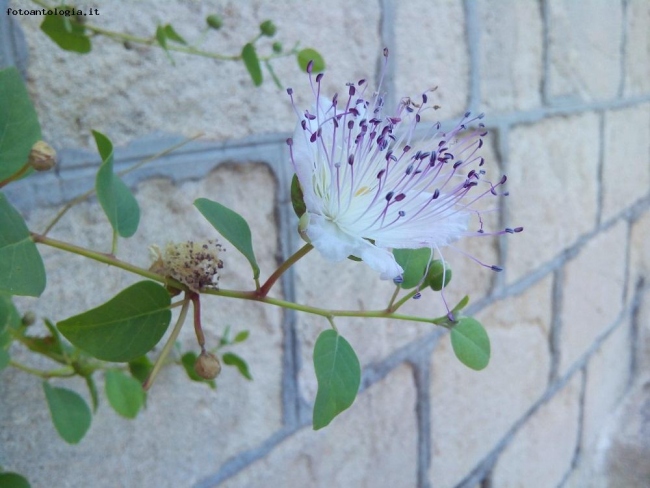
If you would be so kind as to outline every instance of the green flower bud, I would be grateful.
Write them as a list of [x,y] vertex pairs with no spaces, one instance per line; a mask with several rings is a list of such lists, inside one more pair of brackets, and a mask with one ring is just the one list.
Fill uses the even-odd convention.
[[209,27],[213,29],[218,30],[222,27],[223,23],[223,21],[221,17],[220,16],[216,14],[212,14],[212,15],[207,16],[206,21]]
[[22,324],[27,327],[32,325],[35,323],[36,319],[36,315],[31,311],[27,311],[23,316],[21,320]]
[[195,362],[194,369],[198,376],[204,379],[209,380],[215,379],[219,374],[221,370],[221,365],[219,359],[214,354],[203,351]]
[[52,169],[56,164],[56,152],[53,148],[43,141],[38,141],[33,146],[30,152],[28,159],[29,164],[37,171],[46,171]]
[[281,53],[283,48],[282,43],[278,42],[274,42],[272,45],[272,48],[275,53]]
[[274,24],[271,20],[267,20],[260,24],[260,29],[263,35],[270,37],[274,36],[277,30],[276,26]]
[[[430,264],[426,279],[426,283],[435,291],[439,291],[448,285],[452,277],[452,270],[440,260],[433,260]],[[444,285],[443,282],[443,274],[444,276]]]

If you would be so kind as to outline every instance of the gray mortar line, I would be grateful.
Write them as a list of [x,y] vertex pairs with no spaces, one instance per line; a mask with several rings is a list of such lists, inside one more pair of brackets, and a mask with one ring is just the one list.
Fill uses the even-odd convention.
[[633,300],[631,304],[632,310],[632,320],[630,338],[632,351],[630,365],[630,379],[628,387],[630,389],[638,372],[639,355],[641,354],[642,350],[641,344],[638,343],[639,331],[640,310],[642,297],[646,291],[645,288],[645,277],[640,277],[635,284],[635,291]]
[[469,63],[469,100],[467,100],[468,106],[470,111],[475,112],[479,110],[481,102],[480,77],[480,58],[479,54],[480,44],[480,32],[478,14],[476,8],[476,0],[464,0],[465,33],[465,37],[467,44]]
[[417,484],[418,488],[430,488],[429,477],[429,473],[431,461],[431,421],[430,408],[432,399],[430,390],[431,376],[430,357],[436,343],[432,343],[431,347],[423,349],[417,354],[413,355],[410,362],[412,368],[416,391],[417,398],[416,402],[417,430],[417,450],[418,454],[417,465]]
[[[497,143],[495,149],[497,157],[500,163],[501,173],[507,175],[509,167],[509,143],[510,127],[502,123],[497,130]],[[508,243],[507,236],[504,235],[497,238],[499,264],[504,266],[504,271],[500,273],[495,273],[492,282],[492,290],[502,289],[506,285],[508,270],[506,266],[508,254]],[[508,203],[509,199],[506,197],[499,198],[499,228],[503,229],[509,226],[509,208]],[[513,225],[520,225],[518,222]]]
[[617,93],[620,98],[624,96],[626,77],[627,46],[628,30],[629,8],[629,0],[622,0],[622,5],[621,36],[621,40],[619,48],[620,52],[619,81],[619,85]]
[[549,374],[549,384],[552,384],[557,379],[561,357],[561,349],[560,345],[562,326],[561,314],[563,305],[563,284],[565,276],[565,270],[563,266],[557,269],[553,272],[552,303],[551,308],[552,312],[551,325],[549,336],[549,351],[551,360]]
[[541,86],[542,104],[546,106],[550,105],[549,83],[550,73],[550,55],[549,40],[550,36],[549,32],[550,16],[550,11],[549,0],[539,0],[540,15],[542,20],[542,73]]
[[[394,0],[380,0],[380,8],[381,12],[380,17],[379,34],[382,44],[381,48],[387,47],[389,51],[389,58],[396,55],[396,39],[394,26],[395,12]],[[395,72],[396,62],[389,62],[386,69],[382,86],[384,87],[385,99],[389,103],[388,107],[392,109],[396,101]],[[384,63],[383,52],[380,52],[377,59],[377,65],[375,77],[375,84],[376,84]]]
[[588,376],[588,369],[586,365],[582,369],[582,374],[580,388],[579,398],[578,402],[579,406],[578,415],[578,427],[576,435],[576,443],[570,466],[557,487],[560,488],[564,486],[573,472],[580,462],[581,460],[584,447],[582,443],[585,419],[585,405],[586,391]]
[[599,118],[599,125],[598,129],[599,133],[598,150],[597,175],[597,186],[596,190],[597,194],[596,211],[596,221],[595,224],[597,229],[602,222],[603,214],[604,188],[603,180],[604,170],[605,148],[605,121],[606,115],[604,111],[603,111],[598,114]]

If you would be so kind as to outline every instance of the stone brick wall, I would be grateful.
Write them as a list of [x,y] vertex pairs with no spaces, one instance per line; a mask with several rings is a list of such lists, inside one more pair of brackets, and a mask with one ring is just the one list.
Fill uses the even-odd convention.
[[[508,173],[509,195],[493,217],[494,225],[524,225],[524,233],[497,240],[466,243],[465,250],[486,261],[503,263],[505,271],[496,275],[462,257],[449,256],[454,272],[449,299],[471,293],[473,314],[486,325],[494,350],[489,368],[477,374],[458,363],[443,332],[424,325],[350,319],[337,325],[356,350],[363,367],[362,390],[353,406],[321,432],[310,429],[311,409],[316,387],[311,354],[316,335],[328,325],[318,318],[269,307],[216,298],[203,305],[209,344],[227,327],[251,330],[251,337],[237,352],[248,360],[255,381],[247,382],[227,369],[219,379],[217,392],[187,380],[180,368],[166,368],[149,395],[147,408],[134,422],[120,418],[103,402],[85,439],[76,447],[61,442],[51,424],[39,380],[10,368],[0,373],[0,466],[26,474],[34,486],[159,487],[311,486],[472,488],[617,486],[592,479],[606,423],[637,379],[650,372],[650,245],[650,11],[646,0],[500,0],[261,1],[140,0],[99,3],[101,26],[134,33],[153,32],[157,23],[172,22],[181,34],[191,38],[207,14],[221,11],[228,24],[206,47],[237,52],[264,19],[273,19],[286,46],[298,40],[321,51],[328,65],[323,90],[331,94],[348,81],[375,77],[384,45],[392,51],[385,87],[392,102],[435,86],[441,121],[454,122],[465,110],[484,111],[490,133],[484,155],[493,174]],[[175,67],[160,50],[97,40],[92,53],[82,56],[60,51],[39,30],[40,17],[7,17],[7,0],[0,0],[0,63],[23,69],[45,134],[61,155],[59,170],[6,188],[8,197],[26,215],[30,228],[40,230],[63,204],[92,186],[98,160],[92,148],[90,129],[102,130],[117,144],[116,163],[118,170],[200,131],[205,137],[127,177],[144,211],[139,232],[120,246],[122,256],[147,267],[149,244],[212,237],[215,232],[190,204],[196,197],[210,197],[238,211],[252,224],[255,251],[265,276],[298,245],[287,189],[291,170],[284,141],[296,123],[286,96],[269,81],[254,89],[243,66],[174,54]],[[365,266],[348,262],[332,265],[313,252],[285,276],[275,295],[323,306],[374,308],[385,304],[392,290]],[[20,307],[56,321],[101,303],[134,280],[124,273],[44,247],[49,287],[39,300],[18,299]],[[110,234],[96,201],[77,205],[51,235],[105,251],[110,247]],[[244,258],[228,250],[222,283],[230,288],[247,288],[250,271]],[[308,83],[290,58],[275,66],[280,80],[304,96]],[[409,304],[413,312],[433,316],[443,308],[437,296]],[[180,340],[191,348],[193,331],[187,329]],[[22,8],[34,5],[23,0],[9,3]]]

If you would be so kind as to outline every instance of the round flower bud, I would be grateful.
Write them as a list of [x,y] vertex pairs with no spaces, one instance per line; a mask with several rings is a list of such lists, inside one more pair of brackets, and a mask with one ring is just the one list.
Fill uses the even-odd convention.
[[27,327],[32,325],[35,323],[36,319],[36,315],[31,311],[27,311],[23,316],[21,320],[22,324]]
[[38,141],[33,145],[29,155],[28,162],[36,171],[46,171],[52,169],[56,164],[56,151],[44,141]]
[[194,369],[198,376],[204,379],[209,380],[215,379],[219,374],[221,370],[221,365],[219,360],[214,354],[203,351],[195,362]]
[[263,35],[270,37],[274,36],[277,30],[276,26],[274,24],[271,20],[267,20],[260,24],[260,29]]
[[279,54],[280,53],[282,52],[283,47],[282,43],[278,42],[274,42],[272,45],[272,48],[274,52]]
[[[452,270],[440,260],[433,260],[430,264],[426,279],[426,283],[435,291],[440,291],[449,283],[452,277]],[[444,284],[443,281],[443,275],[444,277]]]
[[218,15],[214,14],[207,16],[206,21],[209,27],[213,29],[218,30],[222,27],[223,23],[223,22],[222,18]]

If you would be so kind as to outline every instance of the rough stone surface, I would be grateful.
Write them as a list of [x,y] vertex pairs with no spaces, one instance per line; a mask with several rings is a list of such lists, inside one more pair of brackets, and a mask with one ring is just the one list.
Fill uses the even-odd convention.
[[526,110],[540,106],[541,98],[543,39],[541,9],[537,2],[519,2],[515,0],[494,3],[477,2],[480,22],[480,48],[481,102],[484,110],[505,112],[515,110]]
[[548,89],[550,97],[557,99],[568,97],[587,101],[614,98],[617,94],[621,78],[622,2],[616,1],[589,4],[565,0],[550,0],[549,5],[549,72]]
[[509,224],[513,226],[524,226],[526,231],[509,240],[506,274],[509,282],[515,281],[557,255],[594,227],[596,220],[598,194],[597,185],[599,152],[598,147],[598,119],[596,115],[589,113],[568,117],[549,118],[534,124],[515,127],[509,135],[510,159],[508,174],[511,193],[507,200]]
[[[578,437],[579,415],[579,401],[582,377],[577,373],[563,389],[558,392],[546,403],[541,406],[516,434],[499,458],[493,472],[492,480],[493,486],[504,488],[544,488],[558,486],[570,468]],[[542,454],[545,462],[540,462]]]
[[605,120],[603,178],[603,220],[607,220],[639,199],[649,194],[650,182],[650,150],[648,142],[650,138],[650,103],[635,107],[606,113]]
[[[180,133],[190,136],[203,131],[207,138],[220,140],[262,133],[293,131],[295,116],[285,92],[276,87],[265,69],[263,85],[256,90],[242,62],[220,62],[209,58],[173,53],[174,66],[161,49],[139,45],[127,50],[121,43],[102,38],[93,41],[93,50],[85,56],[62,51],[39,30],[40,16],[25,16],[17,18],[25,31],[31,54],[29,69],[30,90],[34,98],[46,138],[58,147],[92,146],[90,129],[106,132],[118,146],[152,132]],[[271,54],[272,40],[279,39],[288,50],[299,41],[301,47],[313,47],[323,55],[328,69],[324,87],[325,94],[343,90],[345,82],[372,77],[383,47],[377,35],[380,12],[375,2],[350,3],[346,1],[301,3],[298,9],[291,0],[279,2],[197,2],[190,0],[163,3],[147,0],[135,4],[126,1],[112,2],[99,8],[100,14],[93,22],[100,27],[147,38],[154,35],[157,24],[172,23],[176,30],[191,43],[199,42],[207,14],[218,13],[225,19],[221,31],[210,31],[200,45],[204,50],[238,56],[245,43],[257,35],[261,21],[272,19],[278,29],[274,39],[263,38],[257,43],[260,56]],[[273,67],[283,86],[294,86],[299,101],[310,100],[311,93],[306,75],[301,74],[294,56],[273,61]],[[17,7],[35,7],[30,1],[15,1]],[[313,19],[318,19],[318,28],[314,28]]]
[[463,114],[469,105],[469,54],[465,36],[465,24],[463,2],[458,0],[435,3],[424,0],[415,0],[408,2],[397,2],[395,6],[395,75],[396,101],[405,96],[417,98],[426,90],[438,86],[438,90],[429,98],[431,104],[437,104],[442,107],[438,112],[428,111],[423,114],[423,118],[442,118],[449,119]]
[[[202,316],[208,347],[214,347],[226,326],[231,325],[234,331],[251,330],[250,339],[232,350],[248,360],[254,382],[245,381],[234,368],[224,367],[216,391],[189,380],[179,365],[164,368],[148,397],[147,409],[132,421],[118,417],[108,405],[102,391],[100,408],[87,435],[78,446],[69,446],[59,438],[50,420],[39,380],[11,369],[2,372],[3,393],[0,398],[0,456],[4,468],[27,474],[33,487],[50,486],[52,478],[57,480],[57,486],[185,486],[216,470],[221,463],[241,450],[256,446],[281,426],[282,315],[278,309],[214,297],[203,297]],[[260,267],[267,271],[274,267],[277,237],[273,208],[275,196],[273,179],[264,165],[221,166],[201,182],[188,182],[176,187],[164,179],[142,183],[135,194],[142,206],[142,224],[134,237],[120,243],[118,256],[146,268],[151,263],[147,247],[154,242],[162,246],[169,240],[205,239],[216,237],[216,232],[190,203],[197,197],[212,197],[237,210],[247,218],[258,236],[267,236],[254,242]],[[50,284],[39,300],[25,298],[16,300],[20,310],[32,309],[40,316],[57,321],[100,304],[136,280],[126,273],[51,249],[42,247]],[[96,202],[75,207],[53,231],[51,236],[104,251],[110,250],[110,229]],[[252,288],[251,268],[232,246],[225,242],[225,267],[221,282],[223,288]],[[29,220],[30,226],[40,230],[56,209],[34,211]],[[188,322],[181,335],[182,350],[198,350],[192,327]],[[74,388],[87,397],[83,382],[55,381],[57,385]],[[256,194],[254,205],[242,205],[244,195]],[[14,355],[27,363],[32,359],[15,347]],[[36,364],[49,369],[51,364]]]
[[623,306],[623,293],[625,282],[625,269],[627,230],[627,225],[623,221],[590,240],[577,256],[566,265],[563,292],[563,304],[561,313],[560,350],[560,375],[564,374],[581,355],[585,353],[594,340],[608,328],[613,325]]
[[225,488],[248,486],[266,486],[294,488],[313,487],[334,487],[416,486],[417,438],[417,428],[415,411],[416,395],[411,368],[401,365],[384,379],[361,394],[349,410],[341,414],[325,429],[315,432],[309,427],[302,429],[279,445],[267,456],[221,485]]
[[443,488],[456,486],[495,446],[512,426],[543,393],[547,385],[550,363],[548,340],[551,318],[551,298],[552,278],[548,277],[532,287],[522,295],[498,302],[476,316],[487,329],[492,345],[491,362],[483,372],[469,370],[454,357],[448,336],[442,338],[432,357],[431,410],[431,431],[432,453],[430,476],[431,485]]
[[644,0],[630,0],[627,4],[626,18],[627,22],[627,32],[625,48],[625,85],[624,94],[627,96],[647,94],[650,90],[650,28],[650,10]]

